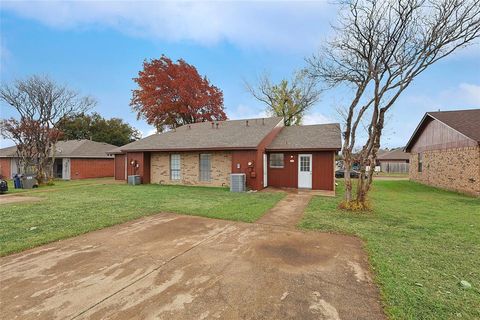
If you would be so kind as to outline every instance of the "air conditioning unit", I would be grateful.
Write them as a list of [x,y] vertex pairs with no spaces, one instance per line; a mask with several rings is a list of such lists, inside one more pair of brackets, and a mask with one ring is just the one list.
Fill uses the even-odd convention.
[[128,184],[131,185],[137,185],[141,184],[141,176],[139,175],[129,175],[127,178]]
[[230,175],[230,191],[233,192],[245,192],[246,190],[246,175],[243,173],[236,173]]

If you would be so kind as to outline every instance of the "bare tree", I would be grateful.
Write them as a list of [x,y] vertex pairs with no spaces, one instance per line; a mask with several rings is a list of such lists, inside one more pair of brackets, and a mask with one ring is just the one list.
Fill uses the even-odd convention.
[[292,80],[283,79],[277,85],[272,82],[267,74],[263,74],[259,79],[256,88],[246,82],[247,90],[259,101],[263,103],[267,106],[266,110],[271,115],[283,117],[285,126],[296,125],[300,124],[306,111],[319,100],[321,92],[317,87],[315,79],[310,76],[305,69],[295,73]]
[[19,120],[11,118],[2,120],[2,135],[13,140],[21,157],[27,162],[23,165],[30,165],[34,163],[39,181],[51,177],[53,170],[53,164],[55,157],[55,145],[60,135],[57,125],[63,118],[77,113],[84,112],[96,104],[91,97],[81,97],[77,92],[55,82],[47,77],[33,76],[25,80],[17,80],[12,85],[4,84],[0,87],[0,100],[14,108],[19,113]]
[[[333,86],[346,86],[353,89],[354,93],[351,102],[346,108],[346,116],[344,126],[343,156],[345,163],[345,207],[364,209],[368,207],[367,196],[373,177],[373,170],[366,171],[366,166],[375,164],[385,121],[385,117],[398,98],[415,79],[430,66],[461,48],[470,44],[480,35],[480,2],[473,0],[354,0],[342,2],[339,23],[334,28],[336,35],[321,49],[319,54],[308,59],[311,74],[321,81]],[[352,193],[352,183],[350,177],[352,162],[352,151],[355,147],[358,127],[365,120],[368,136],[359,153],[361,176],[358,182],[356,197]]]

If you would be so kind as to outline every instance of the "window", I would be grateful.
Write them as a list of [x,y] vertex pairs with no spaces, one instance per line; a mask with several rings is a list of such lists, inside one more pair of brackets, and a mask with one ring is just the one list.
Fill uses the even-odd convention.
[[418,153],[418,172],[422,172],[423,170],[423,157],[422,153]]
[[310,172],[310,157],[308,156],[300,156],[300,171],[303,172]]
[[211,155],[209,154],[200,154],[200,181],[210,181],[211,179]]
[[269,162],[270,164],[270,168],[283,168],[284,166],[284,154],[282,153],[272,153],[271,155],[270,153],[270,158]]
[[171,180],[180,180],[181,178],[181,165],[180,154],[171,154],[170,157],[170,176]]

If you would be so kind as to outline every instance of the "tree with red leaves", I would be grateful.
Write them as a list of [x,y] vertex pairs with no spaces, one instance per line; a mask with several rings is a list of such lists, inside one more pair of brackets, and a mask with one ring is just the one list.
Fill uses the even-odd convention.
[[[18,157],[17,164],[22,173],[36,173],[40,181],[49,174],[45,171],[47,165],[53,162],[49,159],[52,155],[52,148],[46,148],[45,143],[46,139],[38,137],[47,137],[49,142],[57,141],[62,136],[62,132],[55,128],[49,128],[42,125],[41,121],[24,118],[20,120],[12,118],[8,119],[0,119],[0,128],[1,134],[4,138],[9,139],[15,143],[17,147],[16,153]],[[45,152],[49,152],[49,155],[44,156]]]
[[148,123],[155,126],[159,132],[187,124],[208,121],[227,120],[223,105],[223,94],[221,90],[210,83],[208,79],[200,75],[195,67],[181,59],[176,62],[163,55],[160,59],[154,59],[150,61],[144,61],[143,70],[139,72],[138,78],[133,78],[140,88],[133,90],[131,105],[138,118],[145,118]]

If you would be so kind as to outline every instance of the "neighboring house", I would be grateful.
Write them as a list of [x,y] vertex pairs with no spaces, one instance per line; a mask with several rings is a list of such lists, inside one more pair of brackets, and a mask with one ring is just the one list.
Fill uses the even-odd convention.
[[389,150],[382,150],[382,152],[379,152],[377,159],[378,166],[380,166],[380,171],[388,173],[409,173],[409,168],[410,154],[405,152],[403,147],[400,148],[397,148]]
[[[56,145],[55,159],[53,169],[54,177],[66,180],[105,177],[114,177],[114,157],[106,152],[116,147],[110,144],[86,140],[70,140],[68,141],[59,141]],[[16,146],[0,149],[0,172],[3,176],[10,177],[17,173],[21,173],[22,168],[19,164],[19,159],[16,153]]]
[[409,178],[412,180],[437,187],[473,195],[480,196],[480,109],[473,110],[443,111],[426,113],[405,148],[406,152],[411,153]]
[[197,123],[180,127],[175,130],[153,135],[112,150],[110,154],[115,154],[115,179],[125,180],[128,175],[140,175],[143,183],[177,184],[217,186],[229,186],[231,173],[245,173],[247,187],[252,190],[259,190],[267,186],[329,190],[334,190],[334,178],[335,154],[341,149],[341,137],[339,124],[331,124],[284,127],[282,117]]

